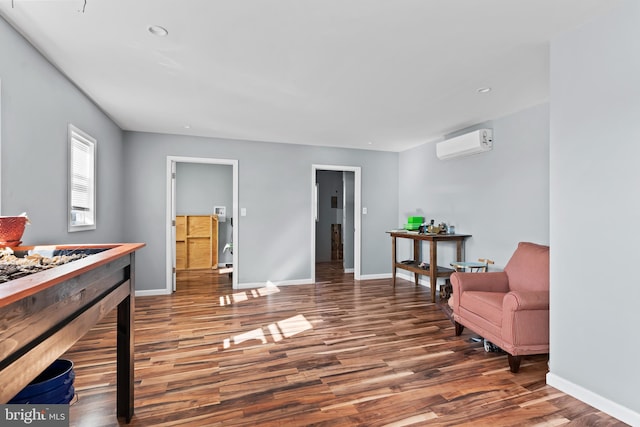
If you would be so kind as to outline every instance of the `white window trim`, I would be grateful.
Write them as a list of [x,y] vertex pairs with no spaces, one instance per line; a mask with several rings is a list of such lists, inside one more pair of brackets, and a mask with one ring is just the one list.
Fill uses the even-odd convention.
[[[97,140],[73,125],[69,123],[68,128],[68,205],[68,232],[75,232],[96,229],[96,163]],[[73,149],[74,143],[80,143],[87,147],[90,158],[89,163],[89,170],[86,177],[88,180],[87,184],[88,188],[87,196],[88,200],[88,211],[90,215],[89,223],[77,225],[72,221],[73,215],[73,193],[72,189],[73,175]]]

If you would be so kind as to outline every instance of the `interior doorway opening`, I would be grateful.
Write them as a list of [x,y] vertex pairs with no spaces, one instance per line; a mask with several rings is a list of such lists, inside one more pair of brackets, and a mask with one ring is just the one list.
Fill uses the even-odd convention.
[[[181,280],[194,276],[184,273],[190,270],[209,275],[212,281],[219,282],[212,274],[227,274],[234,290],[238,288],[238,221],[233,221],[238,215],[238,160],[203,158],[181,157],[168,156],[167,161],[167,286],[167,294],[177,290],[178,274],[179,270]],[[185,260],[187,252],[193,254],[193,259]],[[190,262],[194,269],[184,269]],[[190,220],[194,226],[188,225]]]
[[361,188],[360,167],[325,165],[313,165],[312,172],[312,243],[311,252],[312,256],[311,275],[314,282],[330,280],[346,273],[353,273],[356,280],[360,280],[360,222]]

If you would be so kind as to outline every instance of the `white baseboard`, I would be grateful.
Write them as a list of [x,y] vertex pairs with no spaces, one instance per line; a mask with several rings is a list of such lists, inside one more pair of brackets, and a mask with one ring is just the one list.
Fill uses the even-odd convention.
[[153,289],[151,290],[136,290],[135,292],[135,296],[138,297],[151,296],[166,295],[170,295],[170,291],[168,293],[166,289]]
[[[265,282],[243,283],[239,284],[237,289],[251,289],[262,288],[266,286],[279,286],[300,285],[311,284],[312,282],[310,278],[309,279],[293,280],[282,281],[274,282]],[[139,296],[147,296],[170,295],[171,293],[167,292],[166,289],[155,289],[153,290],[136,290],[135,294],[137,298]]]
[[[312,282],[310,277],[309,279],[290,280],[275,282],[268,282],[272,285],[279,286],[300,285],[311,284]],[[171,294],[165,290],[167,289],[154,289],[152,290],[136,290],[135,295],[137,296],[147,296],[167,295]],[[375,274],[361,275],[359,280],[366,280],[389,279],[392,277],[391,273],[384,273],[380,274]],[[253,289],[267,286],[267,283],[263,282],[256,282],[243,283],[239,284],[237,289]],[[413,282],[413,275],[398,273],[397,277]],[[425,275],[426,279],[422,277],[419,278],[419,284],[426,287],[430,285],[428,278]]]
[[244,283],[238,284],[238,289],[250,289],[261,288],[267,286],[281,286],[298,285],[311,284],[312,282],[310,278],[307,279],[283,281],[271,282],[272,281],[266,282]]
[[345,275],[346,274],[354,273],[354,268],[345,268],[344,271]]
[[383,279],[387,279],[391,278],[391,274],[389,273],[386,273],[382,274],[375,274],[361,275],[359,280],[372,280]]
[[546,376],[547,384],[575,398],[632,426],[640,426],[640,413],[634,411],[593,392],[550,372]]

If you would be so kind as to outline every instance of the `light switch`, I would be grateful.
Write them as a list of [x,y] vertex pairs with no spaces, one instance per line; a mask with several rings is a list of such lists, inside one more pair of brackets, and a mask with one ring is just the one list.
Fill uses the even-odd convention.
[[362,210],[362,214],[365,215],[368,213],[367,207],[363,207]]
[[246,216],[247,212],[246,213],[246,208],[241,208],[241,216],[244,216],[242,217]]

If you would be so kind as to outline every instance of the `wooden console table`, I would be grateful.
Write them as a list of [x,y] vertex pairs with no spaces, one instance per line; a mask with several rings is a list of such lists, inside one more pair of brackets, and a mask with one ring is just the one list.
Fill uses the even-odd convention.
[[[64,245],[46,248],[58,250],[88,251],[98,249],[103,251],[75,261],[0,284],[0,319],[2,323],[0,330],[0,403],[6,403],[85,334],[110,311],[117,307],[117,374],[116,397],[117,415],[129,422],[134,414],[134,334],[133,330],[134,302],[135,252],[145,244],[131,243],[127,244],[86,245]],[[35,247],[13,247],[15,254],[26,251]]]
[[[464,261],[464,241],[472,235],[458,234],[429,234],[431,233],[420,234],[416,232],[406,231],[389,231],[392,241],[392,272],[393,284],[395,287],[396,279],[396,272],[397,268],[409,271],[414,273],[415,284],[419,285],[419,275],[425,275],[430,277],[430,287],[432,302],[436,302],[436,283],[438,277],[448,277],[455,271],[454,269],[437,266],[437,246],[439,242],[456,242],[457,248],[456,261]],[[404,238],[413,240],[413,260],[409,263],[405,263],[397,261],[396,248],[396,238]],[[421,241],[426,241],[430,242],[429,264],[424,267],[420,267],[421,259]]]

